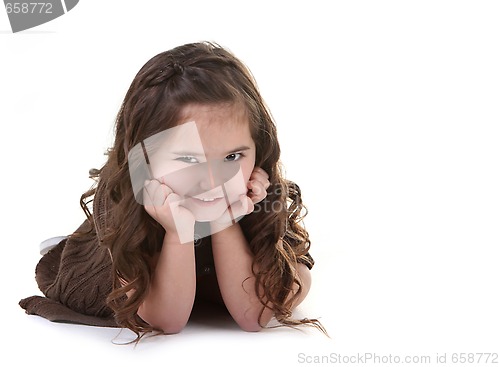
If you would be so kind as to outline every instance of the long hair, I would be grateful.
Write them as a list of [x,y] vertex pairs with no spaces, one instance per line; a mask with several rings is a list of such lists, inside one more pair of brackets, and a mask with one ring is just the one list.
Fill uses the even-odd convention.
[[[300,222],[306,212],[299,187],[283,177],[280,166],[280,150],[274,121],[259,92],[250,71],[232,54],[216,44],[204,42],[184,45],[156,55],[143,66],[134,79],[125,97],[116,119],[114,145],[108,152],[108,159],[101,169],[94,172],[97,179],[96,186],[82,195],[81,204],[93,226],[92,232],[77,235],[97,236],[101,245],[109,249],[112,259],[113,289],[107,300],[118,324],[135,332],[138,338],[154,329],[137,316],[137,312],[150,286],[153,273],[149,259],[160,249],[165,230],[136,202],[132,188],[127,159],[129,151],[143,140],[176,125],[179,120],[182,108],[189,104],[243,104],[249,118],[252,137],[256,146],[256,164],[269,174],[270,185],[267,197],[255,206],[255,211],[239,221],[254,256],[255,293],[261,297],[262,313],[266,307],[273,309],[276,320],[282,325],[308,324],[323,329],[317,319],[292,320],[291,306],[302,291],[302,283],[294,270],[299,261],[312,266],[312,258],[307,256],[310,246],[309,235]],[[298,285],[298,291],[290,298],[294,285]],[[85,204],[92,201],[92,214]],[[129,298],[125,295],[131,290],[135,290]],[[265,293],[260,292],[259,283]]]

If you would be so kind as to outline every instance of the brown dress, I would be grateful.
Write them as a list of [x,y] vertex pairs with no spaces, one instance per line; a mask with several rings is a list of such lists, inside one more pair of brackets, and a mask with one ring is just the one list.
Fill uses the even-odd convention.
[[[41,316],[51,321],[81,324],[105,327],[119,327],[114,319],[112,310],[106,305],[106,299],[112,289],[113,281],[111,270],[111,256],[106,248],[98,244],[97,236],[90,241],[85,242],[74,240],[70,237],[64,239],[41,258],[35,270],[35,277],[40,289],[45,296],[32,296],[21,300],[19,304],[28,314]],[[214,274],[214,264],[210,240],[195,244],[196,270],[198,278]],[[311,269],[314,262],[308,253],[308,260],[303,262]],[[86,220],[78,230],[90,229],[90,223]]]

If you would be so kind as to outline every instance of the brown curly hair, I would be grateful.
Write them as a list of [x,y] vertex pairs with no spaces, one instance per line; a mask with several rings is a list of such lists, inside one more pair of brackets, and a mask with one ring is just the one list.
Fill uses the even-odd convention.
[[[309,235],[300,223],[306,212],[299,187],[292,182],[284,179],[280,167],[280,151],[275,124],[258,90],[253,77],[244,64],[228,51],[214,43],[203,42],[184,45],[156,55],[143,66],[134,79],[126,95],[116,120],[114,145],[108,152],[108,159],[102,168],[93,172],[98,184],[81,196],[82,207],[93,224],[91,233],[75,233],[74,236],[97,235],[101,244],[109,249],[112,259],[113,289],[107,300],[118,324],[135,332],[138,340],[147,332],[156,330],[138,316],[137,312],[148,291],[153,273],[149,260],[161,247],[165,231],[135,200],[130,178],[127,159],[129,151],[143,140],[176,125],[183,107],[190,104],[242,103],[249,117],[252,136],[256,146],[256,165],[264,169],[269,175],[270,186],[265,200],[257,204],[254,211],[239,222],[254,256],[253,263],[258,265],[258,272],[254,271],[256,295],[260,284],[264,291],[261,300],[264,309],[271,308],[277,321],[282,325],[294,326],[305,324],[312,325],[325,332],[320,322],[315,319],[292,320],[292,304],[302,291],[302,284],[294,270],[298,262],[313,266],[313,260],[308,254],[310,244]],[[296,283],[299,291],[289,298]],[[93,205],[92,214],[87,205],[91,201]],[[125,294],[134,289],[130,298]]]

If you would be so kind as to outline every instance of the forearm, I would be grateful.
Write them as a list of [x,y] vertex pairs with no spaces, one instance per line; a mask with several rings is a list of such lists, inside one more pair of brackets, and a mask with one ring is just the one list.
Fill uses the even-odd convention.
[[[255,290],[255,279],[251,269],[253,256],[248,248],[248,244],[238,223],[226,229],[212,235],[212,246],[219,288],[225,304],[232,316],[242,329],[249,331],[257,331],[269,323],[274,314],[273,309],[266,307],[263,311],[263,306],[258,297]],[[311,278],[309,269],[303,264],[296,264],[296,275],[300,280],[302,285],[300,294],[294,300],[291,309],[299,305],[306,297],[311,286]],[[286,301],[294,297],[299,288],[295,283]],[[258,291],[262,293],[262,287],[259,287]]]
[[175,333],[180,331],[188,321],[194,302],[196,286],[196,277],[194,247],[193,242],[181,244],[176,236],[170,236],[166,235],[164,239],[162,249],[157,261],[150,289],[144,301],[138,311],[138,315],[145,321],[154,327],[160,328],[167,333]]
[[[235,224],[224,230],[213,234],[212,237],[212,247],[218,283],[225,305],[232,316],[242,329],[249,331],[256,331],[261,328],[258,322],[259,316],[262,310],[263,306],[259,300],[255,290],[255,278],[252,272],[252,266],[253,256],[248,248],[248,244],[239,224]],[[268,320],[263,320],[265,325],[269,320],[270,316]]]

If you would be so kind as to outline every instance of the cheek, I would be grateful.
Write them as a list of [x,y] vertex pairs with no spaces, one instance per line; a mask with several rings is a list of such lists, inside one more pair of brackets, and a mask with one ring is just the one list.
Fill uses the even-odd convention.
[[248,161],[241,164],[241,168],[245,183],[246,184],[249,180],[254,168],[254,162],[250,161]]
[[245,182],[245,185],[249,180],[251,175],[255,167],[255,154],[251,152],[246,158],[241,161],[240,165]]
[[154,178],[159,179],[166,176],[170,176],[176,172],[181,170],[187,167],[183,164],[179,162],[162,162],[152,161],[150,166],[153,174]]
[[248,182],[254,167],[254,164],[251,160],[250,162],[246,161],[247,162],[241,162],[239,172],[233,178],[226,182],[224,186],[230,202],[234,202],[238,200],[240,195],[246,194],[248,190],[247,185]]

